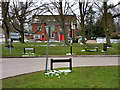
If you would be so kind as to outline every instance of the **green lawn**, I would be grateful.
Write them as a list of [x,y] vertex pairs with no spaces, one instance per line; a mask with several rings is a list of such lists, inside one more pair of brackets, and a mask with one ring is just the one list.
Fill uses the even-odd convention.
[[[20,57],[22,56],[24,51],[24,47],[34,47],[35,49],[35,56],[39,56],[46,55],[46,51],[47,47],[45,46],[39,46],[42,45],[47,45],[47,43],[23,43],[25,44],[19,43],[13,43],[14,48],[12,48],[12,52],[10,55],[9,50],[11,49],[5,48],[5,47],[4,43],[3,45],[0,45],[0,49],[2,49],[2,56],[5,57]],[[75,53],[75,55],[118,55],[118,48],[119,44],[112,44],[112,47],[107,49],[109,50],[106,52],[101,52],[101,51],[103,48],[103,44],[95,44],[100,46],[100,50],[99,48],[98,52],[83,52],[80,50],[84,50],[84,46],[79,44],[80,43],[74,43],[73,46],[73,53]],[[50,45],[53,44],[51,45],[55,44],[59,46],[50,46],[49,49],[49,55],[67,55],[65,54],[70,52],[70,46],[60,46],[64,44],[62,43],[50,43]]]
[[67,75],[62,74],[60,79],[55,76],[51,77],[45,77],[44,72],[44,71],[37,72],[29,74],[18,76],[12,78],[4,79],[2,80],[3,86],[3,88],[118,88],[118,66],[104,66],[100,67],[101,66],[97,67],[77,67],[73,68],[72,72]]

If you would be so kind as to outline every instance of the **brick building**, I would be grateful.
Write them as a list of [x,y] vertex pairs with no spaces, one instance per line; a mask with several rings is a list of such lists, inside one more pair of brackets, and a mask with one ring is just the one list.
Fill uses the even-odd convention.
[[[38,40],[45,41],[47,40],[47,36],[45,28],[45,26],[49,25],[53,27],[54,27],[54,31],[53,29],[52,34],[50,38],[50,39],[58,41],[64,41],[62,29],[60,25],[60,19],[59,15],[51,16],[53,15],[35,15],[34,17],[33,15],[32,22],[32,34],[33,32],[32,36],[34,40]],[[69,39],[71,35],[70,32],[70,22],[74,22],[72,23],[76,24],[77,23],[76,18],[76,16],[72,15],[63,16],[65,17],[65,26],[68,37],[68,39]],[[75,24],[75,28],[73,31],[72,37],[76,37],[76,27],[77,27]]]

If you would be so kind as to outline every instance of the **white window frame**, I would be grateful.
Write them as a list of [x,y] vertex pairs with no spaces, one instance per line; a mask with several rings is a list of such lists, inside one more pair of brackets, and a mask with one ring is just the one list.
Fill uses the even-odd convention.
[[[33,38],[34,36],[34,40],[35,39],[40,39],[40,34],[34,34]],[[36,38],[36,37],[37,37],[38,38]]]

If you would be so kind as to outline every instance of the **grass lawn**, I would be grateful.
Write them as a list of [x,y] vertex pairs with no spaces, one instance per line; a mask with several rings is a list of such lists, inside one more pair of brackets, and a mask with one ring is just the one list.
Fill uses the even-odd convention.
[[[47,47],[45,46],[40,46],[43,45],[47,45],[47,43],[23,43],[25,44],[19,43],[13,43],[14,49],[13,47],[10,55],[9,50],[10,50],[9,48],[5,48],[5,47],[4,43],[3,45],[0,45],[0,49],[2,49],[2,56],[5,57],[21,57],[23,54],[25,46],[26,47],[30,47],[35,48],[35,56],[39,56],[46,55],[46,51]],[[73,53],[75,53],[75,55],[118,55],[118,48],[119,44],[112,44],[112,47],[107,49],[109,50],[106,52],[101,52],[103,48],[103,44],[95,44],[97,45],[101,46],[100,47],[98,51],[96,52],[82,52],[83,49],[84,51],[84,46],[79,44],[80,43],[74,43],[73,46]],[[50,45],[53,45],[54,44],[59,46],[50,46],[49,49],[49,55],[67,55],[65,54],[70,52],[70,46],[60,46],[64,44],[62,43],[50,43]]]
[[98,67],[94,66],[96,67],[74,67],[72,72],[67,75],[62,74],[61,77],[62,78],[55,77],[57,76],[49,77],[45,77],[44,72],[44,71],[37,72],[29,74],[18,76],[2,80],[3,86],[3,88],[118,88],[118,66],[106,66]]

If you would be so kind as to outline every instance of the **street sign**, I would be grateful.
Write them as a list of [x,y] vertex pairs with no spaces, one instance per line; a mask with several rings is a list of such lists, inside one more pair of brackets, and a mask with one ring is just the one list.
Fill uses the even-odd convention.
[[50,36],[52,36],[52,33],[54,29],[55,31],[55,26],[49,26],[51,27],[50,30]]
[[72,29],[75,29],[75,25],[72,25]]
[[[53,30],[55,30],[55,26],[47,25],[49,26],[45,26],[47,34],[49,33],[51,37]],[[50,27],[50,32],[49,30]]]
[[53,31],[55,28],[55,26],[49,26],[51,27],[51,31]]
[[52,32],[55,28],[55,26],[49,25],[47,26],[45,26],[47,34],[48,34],[47,45],[46,60],[46,64],[45,73],[47,73],[47,69],[48,61],[48,56],[49,44],[49,39],[51,34],[52,36]]

